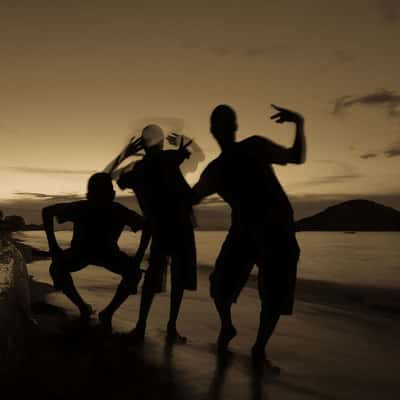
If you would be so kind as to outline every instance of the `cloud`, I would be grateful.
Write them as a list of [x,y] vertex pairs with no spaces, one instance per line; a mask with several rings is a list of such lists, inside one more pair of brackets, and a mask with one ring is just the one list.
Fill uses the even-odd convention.
[[[327,164],[334,168],[333,172],[325,174],[324,176],[319,176],[309,179],[291,184],[290,186],[291,188],[298,187],[305,187],[326,185],[333,184],[338,184],[357,179],[364,177],[357,170],[354,166],[350,164],[345,162],[332,160],[321,159],[313,161],[313,163],[318,164]],[[317,170],[321,169],[320,165]]]
[[[13,199],[8,199],[0,200],[0,210],[2,210],[5,215],[22,215],[28,223],[41,223],[42,220],[41,213],[42,208],[57,203],[81,200],[85,198],[84,194],[73,193],[59,194],[54,194],[34,192],[17,192],[18,197]],[[130,194],[128,195],[124,195],[116,197],[116,201],[130,208],[140,212],[139,206],[135,197]]]
[[72,170],[68,169],[46,168],[37,167],[15,166],[4,166],[6,167],[1,167],[1,169],[14,172],[19,172],[37,174],[71,174],[84,175],[88,175],[92,174],[96,172],[95,170]]
[[33,192],[16,192],[15,194],[19,196],[22,196],[30,198],[33,200],[44,200],[44,199],[50,202],[62,202],[75,201],[83,198],[84,196],[83,195],[75,194],[52,194]]
[[367,153],[360,156],[360,158],[365,159],[379,157],[377,156],[383,155],[387,157],[387,158],[391,158],[400,156],[400,141],[398,141],[388,146],[384,149],[379,151]]
[[378,153],[366,153],[364,154],[363,154],[359,157],[363,159],[376,158],[378,155]]
[[400,117],[400,96],[397,92],[384,89],[379,89],[374,92],[367,94],[363,96],[356,96],[346,95],[336,99],[333,112],[335,114],[339,114],[348,109],[356,105],[377,107],[381,107],[385,108],[388,115],[392,117]]
[[378,0],[378,4],[382,18],[385,23],[389,22],[390,23],[395,23],[400,20],[400,4],[398,0]]
[[362,175],[357,173],[349,173],[347,174],[342,174],[330,175],[322,177],[318,177],[305,181],[299,182],[291,186],[302,186],[300,187],[309,186],[315,186],[342,183],[351,180],[357,179],[361,177],[362,177]]
[[389,146],[385,149],[383,153],[389,158],[394,157],[400,156],[400,142],[397,142]]
[[286,52],[289,50],[293,51],[295,50],[289,46],[291,45],[280,43],[267,46],[251,46],[244,48],[239,48],[219,47],[215,47],[210,49],[211,53],[217,56],[224,57],[234,54],[251,58],[254,57],[258,57],[271,54],[275,55],[278,53]]
[[[345,110],[357,105],[361,106],[380,107],[384,109],[389,117],[400,119],[400,94],[395,91],[384,89],[377,89],[377,90],[362,96],[353,96],[347,95],[337,98],[334,105],[333,113],[338,115],[345,111]],[[400,156],[400,142],[395,142],[380,150],[375,150],[359,155],[361,159],[377,158],[379,155],[383,155],[388,158]]]

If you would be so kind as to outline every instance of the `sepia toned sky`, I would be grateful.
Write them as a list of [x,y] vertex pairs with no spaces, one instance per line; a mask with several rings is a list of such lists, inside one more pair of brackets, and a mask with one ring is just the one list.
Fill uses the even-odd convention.
[[269,105],[273,103],[299,111],[305,116],[308,147],[307,164],[300,166],[277,167],[276,171],[294,204],[298,216],[316,210],[330,202],[357,197],[366,197],[400,209],[399,169],[400,165],[400,51],[400,4],[397,0],[297,1],[135,1],[1,1],[0,11],[0,208],[10,212],[19,210],[28,217],[45,201],[65,200],[84,193],[88,176],[94,171],[102,169],[145,122],[160,122],[166,130],[182,130],[188,136],[193,137],[206,153],[206,159],[197,172],[187,177],[193,184],[206,163],[218,155],[218,148],[209,133],[208,118],[213,107],[220,103],[231,104],[239,114],[239,139],[252,134],[264,135],[284,145],[290,145],[293,140],[293,127],[274,124],[269,118],[272,112]]

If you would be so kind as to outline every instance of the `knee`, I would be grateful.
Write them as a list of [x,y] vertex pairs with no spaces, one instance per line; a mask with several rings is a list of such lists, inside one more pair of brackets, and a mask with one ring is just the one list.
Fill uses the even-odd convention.
[[219,291],[217,290],[217,286],[215,277],[215,273],[214,272],[210,274],[209,281],[209,291],[210,297],[214,299],[214,301],[218,301],[219,295],[218,297]]
[[292,246],[292,248],[290,250],[290,257],[293,261],[297,262],[299,260],[301,252],[300,248],[297,242]]
[[268,301],[262,300],[261,304],[261,308],[260,315],[261,319],[267,319],[280,315],[280,309],[279,305],[274,303],[269,300]]
[[185,287],[184,288],[184,284],[180,278],[181,277],[176,277],[171,279],[171,292],[177,292],[184,291]]
[[154,294],[162,291],[162,279],[157,276],[151,271],[148,270],[145,275],[144,281],[143,284],[143,292],[149,293],[150,294]]

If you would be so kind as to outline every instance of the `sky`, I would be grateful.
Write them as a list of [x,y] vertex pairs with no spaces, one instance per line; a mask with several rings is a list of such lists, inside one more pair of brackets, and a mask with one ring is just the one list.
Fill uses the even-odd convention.
[[101,170],[146,123],[157,122],[168,132],[174,130],[194,138],[207,156],[197,171],[187,176],[190,183],[194,184],[205,165],[218,155],[218,148],[209,132],[209,114],[220,103],[230,104],[238,113],[239,139],[255,134],[263,135],[285,146],[292,145],[294,127],[279,125],[270,120],[271,102],[297,111],[304,115],[308,150],[306,164],[276,167],[276,172],[293,203],[297,216],[307,215],[335,202],[353,198],[367,198],[400,209],[399,169],[400,165],[400,51],[400,4],[397,0],[295,1],[125,1],[1,1],[0,10],[0,206],[6,213],[21,213],[31,222],[37,222],[42,204],[75,199],[85,193],[87,180],[92,172]]

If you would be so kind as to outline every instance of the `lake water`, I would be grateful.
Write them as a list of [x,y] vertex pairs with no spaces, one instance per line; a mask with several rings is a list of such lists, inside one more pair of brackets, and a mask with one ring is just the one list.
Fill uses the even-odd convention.
[[[352,234],[340,232],[299,232],[297,236],[301,249],[301,257],[299,267],[299,277],[301,278],[355,285],[389,288],[400,288],[400,232],[363,232]],[[212,267],[227,232],[221,231],[197,231],[196,235],[198,258],[198,264]],[[44,232],[40,231],[17,233],[25,242],[41,249],[47,249],[47,244]],[[129,253],[134,252],[138,245],[140,235],[129,232],[123,232],[119,242],[121,248]],[[58,231],[57,236],[61,245],[67,247],[71,236],[71,231]]]

